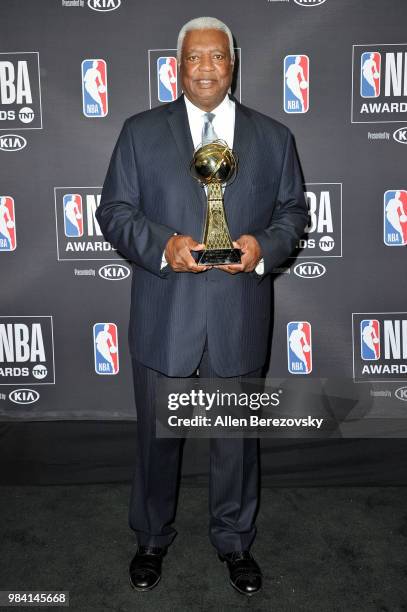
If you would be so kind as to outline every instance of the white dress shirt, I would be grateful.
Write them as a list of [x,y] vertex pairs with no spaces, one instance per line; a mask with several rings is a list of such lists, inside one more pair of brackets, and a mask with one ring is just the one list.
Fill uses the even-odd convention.
[[[235,124],[235,103],[227,94],[222,102],[215,108],[211,111],[215,116],[212,121],[212,125],[217,136],[228,144],[229,148],[233,149],[234,132]],[[204,120],[206,112],[194,105],[184,94],[184,97],[193,144],[195,150],[201,143]],[[254,269],[257,274],[262,275],[264,271],[264,262],[262,258]],[[167,263],[164,254],[160,268],[162,269]]]
[[[228,144],[229,148],[233,148],[235,117],[235,104],[227,94],[224,99],[216,108],[211,111],[215,116],[212,122],[212,125],[217,136]],[[202,139],[202,131],[206,112],[196,107],[184,94],[184,98],[188,116],[189,125],[195,150],[201,143]]]

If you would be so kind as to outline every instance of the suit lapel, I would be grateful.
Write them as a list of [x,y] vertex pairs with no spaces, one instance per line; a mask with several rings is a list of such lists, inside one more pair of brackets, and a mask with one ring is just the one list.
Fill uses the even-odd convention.
[[195,196],[194,201],[199,205],[199,209],[202,210],[202,206],[206,204],[206,198],[204,189],[199,184],[189,173],[189,167],[193,157],[194,147],[188,121],[188,117],[183,96],[183,95],[167,107],[167,118],[170,128],[178,149],[180,163],[183,167],[187,176],[187,182]]
[[235,99],[235,124],[233,150],[236,154],[238,158],[238,165],[236,177],[232,183],[226,187],[224,197],[225,210],[229,210],[229,214],[241,213],[241,208],[245,205],[244,194],[250,187],[251,181],[249,165],[249,155],[253,137],[253,130],[248,110]]

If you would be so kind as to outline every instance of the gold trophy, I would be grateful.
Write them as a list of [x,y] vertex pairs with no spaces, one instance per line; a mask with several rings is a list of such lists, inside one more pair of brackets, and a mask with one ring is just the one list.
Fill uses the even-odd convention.
[[191,253],[198,265],[223,265],[241,262],[241,250],[233,247],[224,210],[222,186],[232,181],[237,171],[237,161],[236,157],[225,141],[218,139],[201,146],[195,152],[190,167],[191,174],[203,187],[207,186],[207,207],[206,218],[201,242],[205,244],[205,251],[192,251]]

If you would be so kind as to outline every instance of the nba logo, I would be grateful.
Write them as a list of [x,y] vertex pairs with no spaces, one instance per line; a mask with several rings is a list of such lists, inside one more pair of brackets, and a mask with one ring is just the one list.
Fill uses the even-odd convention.
[[106,62],[102,59],[87,59],[82,62],[82,84],[83,112],[86,117],[105,117],[108,113],[107,90],[107,69]]
[[287,55],[284,60],[284,111],[287,113],[306,113],[309,108],[309,58],[305,55]]
[[361,56],[361,71],[360,94],[362,98],[377,98],[380,94],[381,54],[377,52],[364,52]]
[[83,236],[83,215],[82,198],[80,194],[65,194],[63,197],[64,223],[64,232],[66,237],[79,237]]
[[287,325],[287,342],[288,364],[288,371],[292,374],[309,374],[312,370],[312,355],[311,324],[305,321],[297,322],[289,322]]
[[161,102],[169,102],[174,101],[177,97],[177,66],[176,57],[159,57],[157,60],[157,74],[158,100]]
[[0,196],[0,251],[13,251],[16,247],[16,237],[15,218],[14,201],[12,197],[8,196]]
[[96,323],[93,327],[94,353],[95,361],[95,370],[97,374],[104,375],[114,375],[118,373],[119,369],[118,338],[117,327],[115,323]]
[[380,356],[380,330],[379,321],[375,319],[371,319],[367,320],[362,320],[360,324],[361,350],[361,358],[366,361],[372,361],[379,360]]
[[384,195],[384,243],[388,246],[403,246],[407,244],[407,191],[403,190],[387,190]]

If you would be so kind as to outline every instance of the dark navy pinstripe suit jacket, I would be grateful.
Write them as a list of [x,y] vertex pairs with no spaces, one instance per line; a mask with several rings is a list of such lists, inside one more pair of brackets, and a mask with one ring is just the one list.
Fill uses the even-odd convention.
[[205,192],[188,172],[194,149],[183,95],[174,102],[130,117],[125,122],[113,152],[96,215],[104,236],[124,256],[132,262],[133,272],[129,333],[130,351],[138,361],[169,376],[188,376],[198,367],[207,335],[210,358],[215,371],[222,377],[242,375],[264,365],[272,316],[272,285],[270,272],[290,255],[307,222],[307,209],[303,192],[302,179],[290,130],[280,123],[236,102],[234,149],[240,162],[235,182],[226,187],[224,199],[226,215],[232,238],[236,239],[242,234],[253,234],[260,244],[265,264],[265,275],[259,278],[256,272],[233,275],[214,269],[200,274],[176,273],[168,266],[160,270],[165,245],[174,232],[189,235],[200,242],[207,207]]

